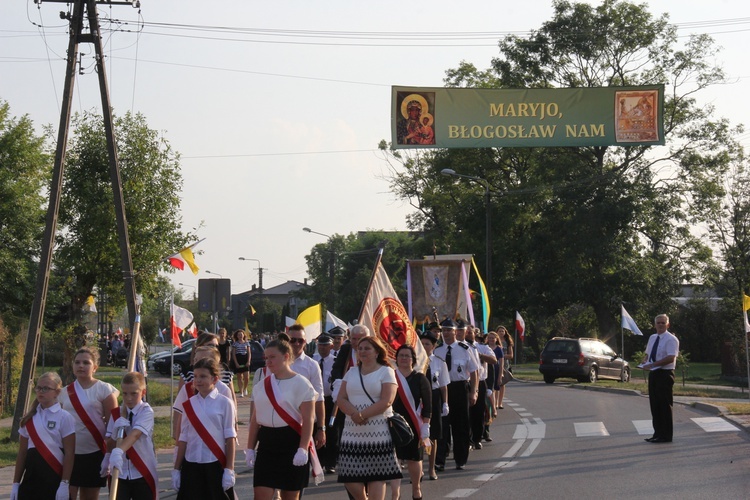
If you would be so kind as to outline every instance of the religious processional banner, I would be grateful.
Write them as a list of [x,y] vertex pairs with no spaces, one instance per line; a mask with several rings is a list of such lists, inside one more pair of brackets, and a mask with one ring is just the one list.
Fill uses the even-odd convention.
[[463,277],[470,273],[470,260],[455,260],[446,258],[436,259],[431,258],[424,260],[409,260],[407,284],[409,295],[409,307],[411,316],[419,322],[428,317],[430,321],[435,321],[435,315],[441,322],[445,317],[452,318],[460,317],[468,321],[468,308],[467,299],[468,285]]
[[392,87],[392,112],[391,127],[393,148],[472,148],[495,147],[545,147],[664,145],[663,111],[664,85],[649,86],[539,89],[490,89],[415,87]]

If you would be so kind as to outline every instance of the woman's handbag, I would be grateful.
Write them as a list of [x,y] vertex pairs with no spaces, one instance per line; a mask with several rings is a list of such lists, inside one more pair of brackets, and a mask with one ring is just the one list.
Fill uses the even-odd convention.
[[[386,419],[391,438],[394,446],[399,447],[404,446],[414,439],[414,435],[412,430],[403,416],[395,412],[393,412],[392,416]],[[362,376],[361,370],[360,368],[359,373],[363,390],[374,405],[374,401],[365,388]]]
[[509,372],[508,368],[504,367],[501,379],[498,384],[499,386],[503,386],[514,379],[514,377],[510,371]]

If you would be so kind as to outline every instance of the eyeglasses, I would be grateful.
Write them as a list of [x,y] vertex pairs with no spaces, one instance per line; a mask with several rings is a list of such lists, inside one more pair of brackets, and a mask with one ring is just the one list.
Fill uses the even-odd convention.
[[305,341],[305,339],[299,338],[290,338],[289,342],[291,343],[289,344],[303,344]]
[[43,394],[48,392],[58,390],[55,388],[44,386],[37,386],[33,389],[35,389],[35,391]]

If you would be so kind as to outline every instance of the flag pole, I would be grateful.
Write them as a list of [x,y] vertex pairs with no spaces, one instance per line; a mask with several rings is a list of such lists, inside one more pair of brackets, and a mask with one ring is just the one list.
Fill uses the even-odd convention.
[[[168,370],[170,382],[170,401],[174,402],[174,380],[173,376],[174,356],[174,343],[172,331],[174,319],[174,294],[171,294],[170,317],[170,331],[169,335],[170,341],[169,343],[170,347],[170,365]],[[174,438],[174,427],[173,423],[174,417],[174,412],[170,409],[170,433],[172,438]]]
[[624,341],[624,337],[623,316],[623,312],[624,306],[621,302],[621,322],[620,320],[621,326],[621,356],[623,360],[625,360]]
[[747,374],[748,392],[748,397],[750,400],[750,354],[748,351],[748,336],[750,332],[748,332],[747,323],[748,323],[747,316],[747,310],[745,307],[745,303],[746,295],[742,292],[742,296],[743,322],[743,329],[742,327],[745,343],[746,365]]
[[376,260],[369,283],[368,284],[367,293],[362,304],[358,318],[358,322],[361,323],[365,308],[369,301],[370,296],[372,292],[372,287],[377,271],[378,267],[381,263],[383,252],[383,248],[380,248],[377,255]]

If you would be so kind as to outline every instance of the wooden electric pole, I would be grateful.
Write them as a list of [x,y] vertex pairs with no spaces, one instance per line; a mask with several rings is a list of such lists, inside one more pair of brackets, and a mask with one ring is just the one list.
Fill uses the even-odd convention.
[[[138,6],[136,2],[114,1],[74,0],[72,13],[68,19],[70,24],[66,71],[61,112],[45,229],[42,242],[35,294],[31,312],[22,370],[11,435],[12,441],[18,441],[19,421],[28,409],[40,341],[50,276],[52,256],[61,196],[74,85],[80,43],[94,44],[108,152],[110,179],[112,184],[123,275],[131,332],[136,320],[136,293],[121,178],[117,158],[117,154],[101,37],[98,19],[97,4]],[[88,18],[89,32],[84,34],[84,9]],[[70,0],[45,0],[51,2],[71,4]],[[131,349],[138,349],[137,339],[133,339]]]

